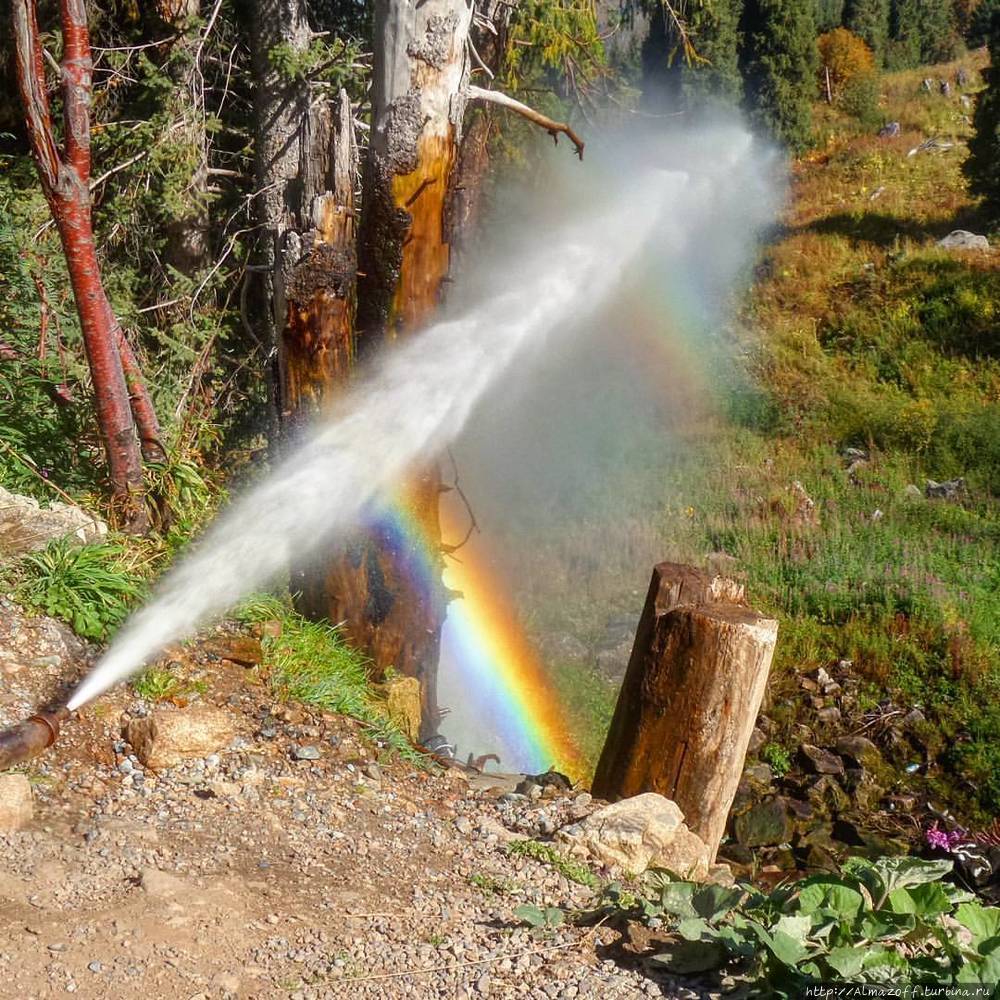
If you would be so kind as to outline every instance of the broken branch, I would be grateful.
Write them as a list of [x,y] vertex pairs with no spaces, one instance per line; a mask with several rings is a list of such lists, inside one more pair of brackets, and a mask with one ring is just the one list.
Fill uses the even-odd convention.
[[479,100],[499,105],[515,112],[543,128],[558,142],[559,133],[566,135],[574,145],[577,155],[582,161],[585,143],[568,124],[557,122],[517,100],[499,91],[484,89],[471,84],[466,91],[468,99]]

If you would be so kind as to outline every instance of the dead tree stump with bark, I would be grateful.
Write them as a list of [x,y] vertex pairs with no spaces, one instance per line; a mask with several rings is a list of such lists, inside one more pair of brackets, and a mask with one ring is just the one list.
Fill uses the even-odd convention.
[[593,784],[594,795],[613,800],[653,790],[678,803],[690,828],[708,844],[713,857],[723,836],[729,811],[741,776],[749,742],[765,690],[777,635],[777,622],[759,615],[745,604],[742,585],[680,564],[662,563],[655,567],[628,668]]

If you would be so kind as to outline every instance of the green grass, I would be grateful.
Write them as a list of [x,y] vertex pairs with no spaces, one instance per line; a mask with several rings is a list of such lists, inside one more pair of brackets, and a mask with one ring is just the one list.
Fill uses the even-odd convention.
[[397,753],[405,760],[425,767],[429,759],[414,747],[397,727],[389,721],[368,680],[366,658],[344,642],[338,630],[325,623],[312,622],[299,615],[278,598],[263,596],[245,602],[238,613],[242,621],[252,623],[279,620],[282,626],[280,637],[264,637],[262,641],[269,682],[278,697],[312,705],[327,711],[352,717],[363,723],[368,737]]
[[529,857],[552,868],[569,880],[581,885],[593,888],[601,887],[601,881],[586,864],[563,855],[551,845],[531,840],[519,840],[510,842],[507,848],[508,854],[513,857]]
[[143,595],[143,588],[131,568],[127,548],[115,541],[83,546],[67,540],[56,540],[38,552],[23,557],[14,567],[16,599],[29,607],[67,622],[79,636],[101,642],[121,623],[133,605]]

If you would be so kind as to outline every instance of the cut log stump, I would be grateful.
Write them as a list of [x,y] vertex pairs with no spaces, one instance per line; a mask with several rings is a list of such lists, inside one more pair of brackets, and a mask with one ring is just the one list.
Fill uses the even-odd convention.
[[764,695],[777,635],[777,623],[746,607],[743,588],[738,582],[675,563],[659,563],[655,568],[624,682],[593,784],[594,795],[612,800],[655,791],[678,803],[689,827],[707,843],[713,858],[724,833],[727,819],[742,772],[749,741]]

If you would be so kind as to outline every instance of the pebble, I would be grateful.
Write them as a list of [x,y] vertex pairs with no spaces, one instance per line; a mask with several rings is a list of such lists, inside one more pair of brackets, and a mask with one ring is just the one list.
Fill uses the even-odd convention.
[[298,760],[318,760],[321,755],[318,747],[311,745],[308,745],[295,748],[292,752],[293,759]]

